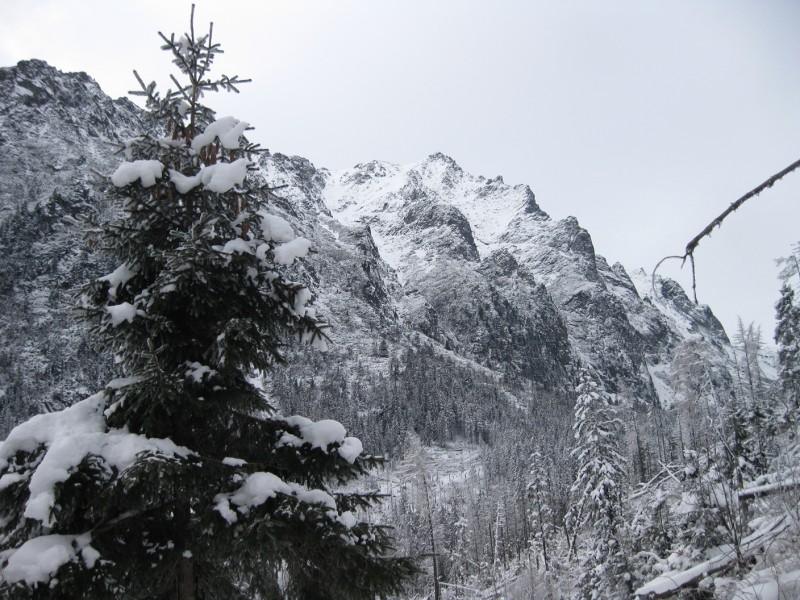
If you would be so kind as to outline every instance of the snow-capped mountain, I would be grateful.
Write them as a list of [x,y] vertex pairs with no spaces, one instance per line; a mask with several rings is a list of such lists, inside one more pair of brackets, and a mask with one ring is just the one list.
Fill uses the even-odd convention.
[[[556,222],[541,209],[529,187],[466,174],[453,159],[437,153],[416,164],[401,166],[377,161],[331,172],[297,156],[263,155],[254,177],[283,187],[273,205],[319,251],[301,267],[317,291],[320,305],[333,324],[333,347],[327,355],[292,349],[288,368],[276,371],[268,385],[277,402],[302,405],[305,414],[350,411],[354,420],[392,419],[419,430],[422,437],[470,436],[518,410],[570,397],[576,365],[583,363],[596,367],[607,388],[633,403],[670,404],[675,399],[668,379],[675,351],[685,339],[698,338],[723,365],[730,346],[724,331],[709,309],[693,305],[675,282],[658,279],[655,293],[647,277],[607,263],[595,250],[589,233],[572,217]],[[5,344],[0,353],[0,400],[7,427],[32,412],[63,406],[103,384],[110,363],[96,355],[68,314],[69,288],[114,269],[87,246],[71,217],[104,211],[102,188],[108,184],[94,173],[109,174],[120,161],[110,143],[140,132],[140,111],[127,100],[110,100],[87,75],[61,72],[35,59],[0,71],[0,252],[0,331]]]
[[[438,153],[417,164],[403,166],[374,162],[337,172],[325,172],[324,200],[336,218],[346,224],[369,224],[380,253],[406,288],[418,289],[445,322],[448,334],[458,342],[461,350],[484,361],[498,360],[494,367],[507,372],[517,366],[520,374],[546,386],[562,380],[568,356],[598,368],[608,388],[617,392],[624,386],[638,401],[671,403],[671,397],[659,397],[652,379],[653,367],[670,362],[676,344],[689,336],[699,336],[721,353],[729,344],[722,327],[707,307],[694,306],[675,282],[658,280],[656,292],[640,278],[638,289],[621,264],[610,266],[595,250],[590,236],[574,217],[555,222],[539,207],[529,186],[507,186],[500,177],[488,179],[467,174],[450,158]],[[501,309],[500,323],[488,320],[486,313],[498,315]]]

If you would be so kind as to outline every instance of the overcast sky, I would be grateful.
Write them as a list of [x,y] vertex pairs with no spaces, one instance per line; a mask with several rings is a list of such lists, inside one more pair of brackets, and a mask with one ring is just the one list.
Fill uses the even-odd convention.
[[[197,0],[196,25],[203,30],[210,20],[225,51],[218,71],[255,79],[237,96],[215,98],[209,103],[221,113],[247,120],[257,127],[252,138],[273,151],[305,156],[320,167],[345,168],[374,159],[412,164],[439,150],[451,156],[468,172],[531,185],[541,207],[556,219],[573,214],[592,235],[597,252],[631,270],[642,266],[650,272],[663,255],[681,254],[686,243],[730,203],[800,157],[800,3],[795,0],[548,1],[478,0],[262,0],[257,2]],[[28,58],[38,57],[65,71],[86,71],[114,98],[125,94],[135,84],[131,72],[135,67],[146,80],[165,81],[171,65],[159,46],[157,31],[182,33],[187,29],[190,1],[3,0],[0,10],[0,65],[7,66]],[[711,239],[704,240],[696,253],[699,301],[709,304],[732,335],[737,317],[762,324],[765,341],[771,341],[779,286],[774,259],[788,254],[800,237],[800,175],[797,171],[731,216]],[[691,278],[675,264],[665,264],[659,273],[679,279],[688,290]]]

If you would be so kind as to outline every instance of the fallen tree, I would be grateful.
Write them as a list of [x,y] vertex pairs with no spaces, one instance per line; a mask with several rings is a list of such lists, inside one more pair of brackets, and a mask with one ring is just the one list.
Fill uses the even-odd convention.
[[[687,569],[667,572],[657,577],[635,591],[636,598],[652,600],[668,598],[683,590],[694,587],[702,580],[711,575],[726,572],[737,564],[737,553],[730,545],[720,548],[720,553],[706,561]],[[785,514],[767,523],[749,536],[743,539],[739,549],[738,555],[748,558],[762,552],[763,548],[789,527],[789,521]]]
[[800,488],[800,479],[788,479],[784,480],[762,485],[745,488],[738,491],[738,497],[740,501],[759,497],[768,496],[780,492],[793,489]]

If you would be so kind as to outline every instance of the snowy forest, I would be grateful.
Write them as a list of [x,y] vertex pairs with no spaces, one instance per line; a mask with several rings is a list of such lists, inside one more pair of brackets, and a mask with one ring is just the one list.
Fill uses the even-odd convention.
[[800,264],[800,243],[782,259],[773,333],[742,321],[730,338],[709,307],[694,303],[675,281],[606,262],[576,218],[550,219],[529,187],[466,173],[453,159],[438,152],[411,166],[375,161],[335,172],[249,142],[250,122],[213,112],[214,93],[245,92],[247,80],[216,74],[213,29],[196,33],[193,16],[187,34],[160,36],[174,73],[165,93],[135,73],[143,109],[125,99],[111,100],[85,73],[62,73],[38,59],[0,69],[0,336],[0,596],[9,598],[310,599],[596,599],[651,598],[786,600],[800,597]]

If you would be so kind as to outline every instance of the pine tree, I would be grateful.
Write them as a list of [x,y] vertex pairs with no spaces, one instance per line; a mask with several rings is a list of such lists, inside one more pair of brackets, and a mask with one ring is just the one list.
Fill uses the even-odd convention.
[[578,582],[578,598],[596,600],[603,598],[619,598],[630,592],[628,588],[627,562],[622,545],[624,522],[622,511],[622,498],[626,483],[625,460],[618,449],[622,424],[608,398],[585,368],[580,372],[574,424],[576,444],[572,452],[579,468],[571,492],[573,500],[565,519],[573,538],[572,547],[575,552],[579,533],[589,530],[584,539],[584,556]]
[[368,598],[397,591],[414,568],[409,560],[387,557],[391,543],[385,528],[358,521],[354,511],[375,501],[374,494],[334,493],[333,486],[352,480],[376,462],[338,422],[279,417],[270,406],[252,377],[283,362],[281,347],[291,335],[320,348],[325,342],[325,322],[315,314],[312,291],[293,278],[295,260],[308,253],[310,242],[296,236],[286,220],[268,211],[269,188],[253,186],[247,174],[259,149],[244,138],[249,123],[229,117],[220,119],[200,101],[207,92],[238,89],[237,77],[211,78],[210,69],[220,49],[209,34],[196,37],[192,20],[191,32],[179,38],[160,36],[185,82],[161,97],[153,84],[141,86],[147,102],[147,132],[124,144],[125,160],[111,177],[110,197],[121,205],[121,220],[92,228],[92,236],[120,265],[114,272],[84,286],[80,298],[81,312],[105,350],[114,354],[123,376],[109,383],[103,391],[59,413],[38,416],[14,429],[0,448],[0,539],[3,597],[78,598]]

